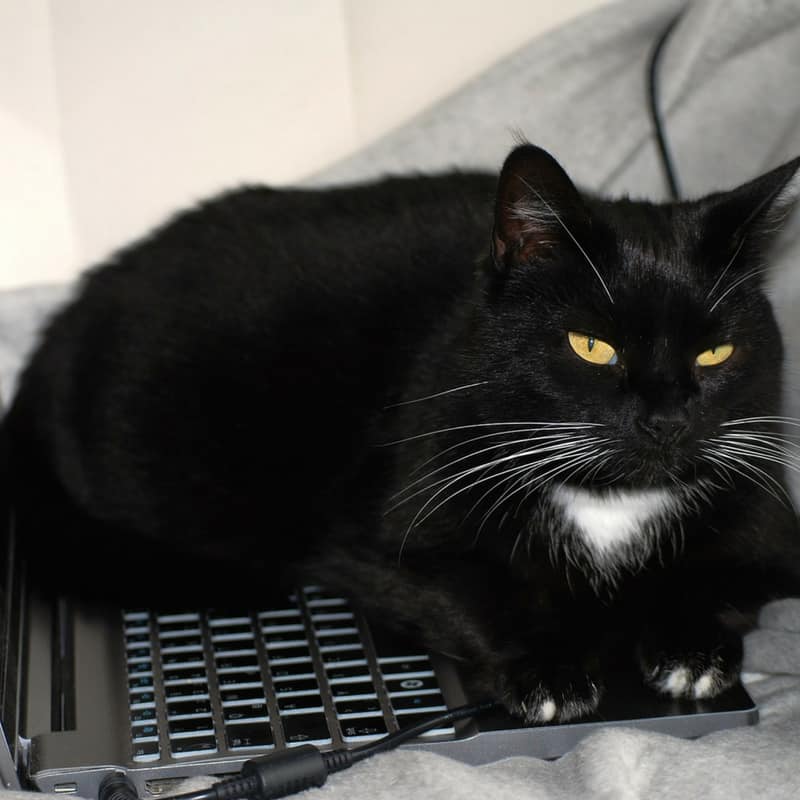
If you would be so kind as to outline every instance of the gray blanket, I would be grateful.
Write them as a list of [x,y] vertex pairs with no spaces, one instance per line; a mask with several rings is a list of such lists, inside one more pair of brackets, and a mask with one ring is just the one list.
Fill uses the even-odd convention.
[[[424,171],[454,166],[496,169],[513,142],[514,130],[552,151],[580,183],[589,188],[658,199],[666,194],[646,113],[644,71],[650,45],[679,6],[674,0],[630,1],[609,5],[533,42],[409,124],[315,178],[317,183],[342,182],[390,172]],[[401,797],[454,798],[727,798],[800,798],[800,600],[785,600],[764,608],[759,628],[746,639],[745,675],[749,690],[761,706],[761,723],[754,728],[722,732],[692,742],[626,729],[602,730],[556,763],[520,757],[474,769],[431,754],[405,752],[383,755],[334,777],[326,787],[308,793],[307,798],[377,799]],[[661,101],[682,182],[687,196],[731,186],[800,153],[800,5],[794,0],[704,0],[690,5],[667,47],[661,65]],[[788,355],[786,413],[800,417],[800,322],[793,310],[800,295],[800,213],[795,213],[776,247],[772,280],[776,308],[787,339]],[[8,394],[21,358],[42,318],[69,291],[62,287],[41,287],[0,295],[0,384]]]

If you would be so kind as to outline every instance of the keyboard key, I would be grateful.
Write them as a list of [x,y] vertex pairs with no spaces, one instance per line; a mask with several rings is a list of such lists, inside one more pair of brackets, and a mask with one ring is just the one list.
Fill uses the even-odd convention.
[[398,656],[377,659],[381,670],[385,676],[432,670],[429,658],[424,655],[402,657]]
[[201,637],[186,637],[184,638],[172,639],[163,644],[161,648],[162,655],[168,653],[185,652],[191,650],[197,650],[202,651],[203,642]]
[[150,637],[149,632],[141,632],[143,633],[129,634],[125,636],[126,646],[131,647],[142,645],[150,645]]
[[321,708],[323,704],[321,696],[317,693],[313,694],[282,696],[278,698],[278,705],[281,712],[292,711],[302,709],[317,708]]
[[270,662],[279,662],[288,659],[310,659],[310,652],[307,645],[303,644],[302,646],[278,646],[268,648],[268,657]]
[[282,717],[282,722],[285,736],[287,743],[300,743],[310,741],[330,741],[330,736],[324,714],[319,712],[312,714],[301,714]]
[[251,653],[253,654],[232,656],[218,656],[216,659],[216,666],[218,671],[238,669],[245,667],[250,668],[255,668],[258,664],[255,652]]
[[279,695],[291,692],[298,692],[319,691],[319,686],[315,677],[298,677],[293,679],[291,678],[273,682],[275,695]]
[[152,692],[144,691],[131,696],[131,708],[140,707],[144,705],[151,705],[154,701],[154,695]]
[[184,622],[176,622],[163,624],[159,624],[158,629],[161,636],[167,633],[184,633],[197,635],[200,631],[199,626],[196,621],[195,621],[188,624]]
[[353,682],[346,682],[331,684],[331,690],[334,698],[338,698],[351,697],[357,695],[375,695],[375,687],[372,681],[355,681]]
[[144,647],[133,647],[135,648],[127,647],[126,659],[139,659],[144,658],[151,659],[151,650],[149,646]]
[[308,661],[299,662],[282,664],[270,664],[270,671],[274,679],[278,680],[297,677],[313,677],[313,665]]
[[370,716],[361,718],[349,718],[340,720],[340,724],[343,740],[348,741],[369,737],[377,737],[386,735],[387,729],[385,722],[381,716]]
[[413,694],[405,696],[399,695],[391,697],[391,701],[392,707],[396,710],[413,709],[415,710],[445,707],[445,702],[443,696],[437,692],[429,694]]
[[168,723],[168,728],[170,735],[193,732],[205,732],[209,731],[213,733],[213,722],[210,716],[178,720],[170,720]]
[[137,762],[154,761],[159,759],[159,754],[160,754],[158,742],[140,742],[133,745],[133,761]]
[[164,676],[164,680],[166,685],[179,681],[186,681],[207,680],[206,670],[204,666],[196,666],[189,668],[182,667],[180,668],[171,668],[165,669]]
[[341,647],[351,647],[362,648],[361,638],[356,634],[340,635],[318,635],[318,642],[322,651],[325,652],[328,648]]
[[130,716],[132,723],[143,722],[156,722],[156,711],[153,703],[152,707],[132,710]]
[[211,707],[208,699],[191,699],[189,700],[175,702],[169,701],[167,705],[167,711],[168,717],[172,717],[199,714],[211,714]]
[[344,662],[364,661],[364,653],[359,644],[358,649],[346,650],[339,649],[332,651],[323,653],[323,659],[326,664],[338,664]]
[[129,674],[134,675],[142,673],[148,673],[152,671],[152,664],[148,659],[148,661],[139,663],[129,664],[128,669]]
[[142,739],[150,739],[154,737],[158,738],[158,728],[156,724],[152,723],[137,725],[132,726],[132,733],[134,741]]
[[165,693],[168,700],[179,698],[186,698],[202,696],[207,698],[208,694],[208,687],[207,683],[201,682],[195,683],[178,683],[174,685],[165,686]]
[[162,663],[166,669],[176,666],[192,663],[202,662],[203,656],[202,648],[193,648],[190,650],[185,650],[177,652],[166,652],[162,649]]
[[230,689],[221,692],[222,704],[252,700],[264,700],[264,690],[260,685],[259,687]]
[[438,682],[434,674],[417,677],[408,677],[384,680],[388,693],[401,692],[414,692],[422,690],[435,689],[440,689]]
[[192,737],[170,740],[170,746],[173,756],[178,757],[185,757],[193,755],[203,755],[217,750],[216,741],[213,736],[204,736],[200,737]]
[[244,705],[225,706],[223,709],[223,716],[226,722],[238,720],[242,720],[266,717],[268,716],[268,710],[265,702],[257,703],[258,702]]
[[153,678],[151,674],[146,676],[141,676],[128,680],[129,690],[134,690],[144,688],[149,688],[153,686]]
[[260,620],[281,620],[289,618],[300,617],[300,610],[296,608],[291,608],[287,609],[282,609],[272,610],[264,612],[260,612],[258,616]]
[[264,632],[264,641],[268,648],[275,645],[284,645],[307,646],[307,639],[302,631],[287,631],[285,632]]
[[360,699],[346,699],[336,702],[336,708],[337,714],[360,714],[372,712],[377,712],[381,710],[380,702],[377,697],[372,698]]
[[365,681],[371,679],[368,666],[365,662],[360,664],[339,666],[326,667],[326,673],[330,681],[336,681],[347,678],[363,678]]
[[195,612],[184,613],[159,613],[156,618],[161,628],[167,625],[181,625],[186,628],[186,623],[190,623],[195,624],[199,622],[199,614]]
[[208,615],[208,624],[213,628],[235,626],[250,626],[250,619],[248,616],[234,615],[224,613],[210,612]]
[[220,655],[235,653],[245,650],[249,651],[253,651],[253,639],[251,635],[240,639],[223,640],[219,641],[215,640],[213,645],[215,654]]
[[231,686],[238,684],[256,684],[261,685],[262,681],[260,671],[256,669],[236,672],[225,673],[217,675],[220,687]]
[[318,629],[331,623],[335,623],[339,625],[346,623],[352,626],[354,619],[354,613],[347,611],[337,611],[339,612],[317,613],[313,613],[311,617],[314,627]]
[[226,726],[226,737],[228,749],[233,750],[238,749],[273,746],[273,739],[270,727],[267,722],[235,724]]

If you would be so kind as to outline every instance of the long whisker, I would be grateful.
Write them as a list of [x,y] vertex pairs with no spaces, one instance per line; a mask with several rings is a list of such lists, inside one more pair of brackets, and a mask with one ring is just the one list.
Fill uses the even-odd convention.
[[742,237],[742,238],[732,257],[708,293],[705,299],[706,303],[710,299],[716,289],[738,256],[744,244],[746,237]]
[[489,380],[484,380],[452,388],[422,397],[395,403],[385,406],[383,410],[388,410],[394,408],[437,398],[457,392],[473,388],[487,384]]
[[769,272],[766,268],[757,268],[749,271],[732,283],[720,296],[711,307],[709,313],[713,312],[718,305],[732,292],[740,285],[750,278]]
[[462,430],[491,427],[512,427],[516,426],[521,427],[537,426],[557,428],[568,427],[572,428],[578,426],[587,428],[592,427],[602,427],[601,423],[569,423],[518,421],[512,422],[499,422],[479,423],[443,428],[393,441],[378,444],[377,447],[386,447],[401,444],[419,439],[441,434]]

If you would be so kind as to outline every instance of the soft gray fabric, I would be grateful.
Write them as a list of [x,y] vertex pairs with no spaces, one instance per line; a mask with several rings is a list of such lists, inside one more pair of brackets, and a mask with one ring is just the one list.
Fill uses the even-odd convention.
[[[644,65],[652,43],[680,3],[631,0],[605,7],[535,41],[396,132],[317,177],[321,183],[348,181],[390,172],[422,171],[454,166],[497,168],[513,142],[514,129],[551,150],[579,182],[589,188],[661,199],[665,193],[645,108]],[[717,733],[692,742],[625,729],[610,729],[594,735],[556,763],[518,758],[475,769],[429,754],[406,752],[384,755],[340,775],[306,797],[378,800],[397,797],[456,798],[691,798],[800,798],[800,770],[797,766],[800,735],[800,599],[772,603],[762,611],[760,627],[746,641],[747,686],[761,705],[762,721],[757,727]],[[795,0],[703,0],[690,6],[666,49],[660,71],[662,104],[682,183],[688,196],[728,187],[800,153],[800,8]],[[800,293],[800,214],[793,215],[775,251],[774,295],[789,351],[787,413],[799,416],[800,321],[793,310]],[[64,297],[64,288],[45,287],[0,296],[0,379],[7,393],[17,364],[45,310]]]

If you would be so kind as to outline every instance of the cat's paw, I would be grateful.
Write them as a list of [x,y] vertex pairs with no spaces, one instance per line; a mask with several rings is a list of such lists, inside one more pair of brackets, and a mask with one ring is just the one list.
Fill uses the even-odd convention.
[[638,651],[638,660],[645,682],[659,693],[678,698],[702,699],[714,697],[731,687],[738,680],[742,658],[742,643],[739,635],[712,624],[699,629],[675,630],[652,629],[642,638]]
[[499,685],[500,698],[511,714],[521,718],[528,725],[555,722],[565,722],[582,717],[596,710],[603,692],[603,684],[598,675],[594,676],[580,665],[548,668],[533,664],[528,660],[520,659],[507,665]]

